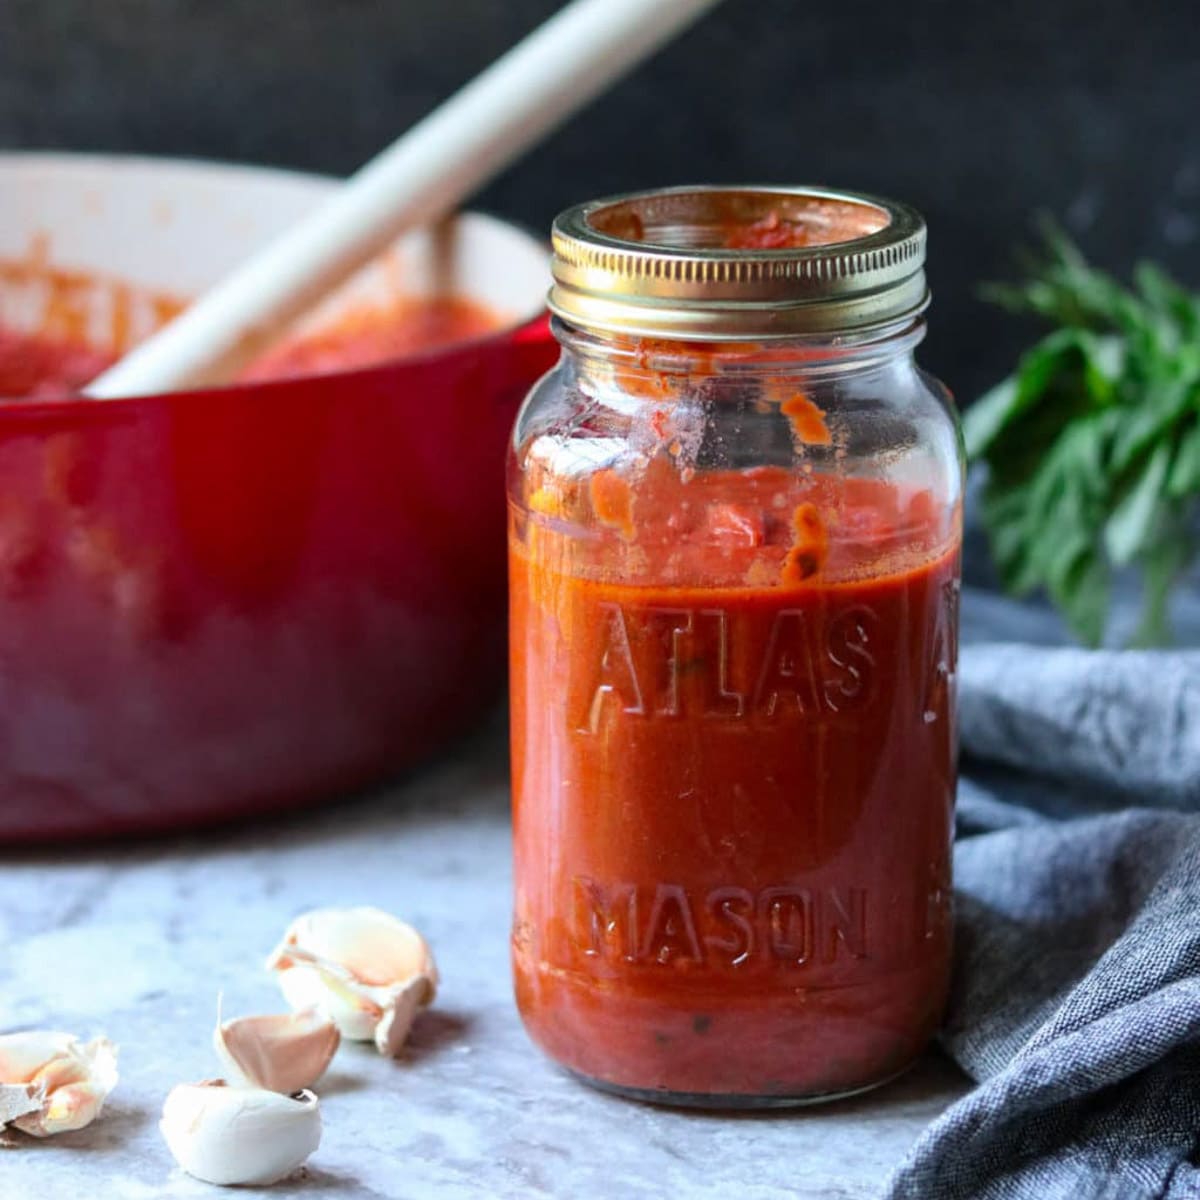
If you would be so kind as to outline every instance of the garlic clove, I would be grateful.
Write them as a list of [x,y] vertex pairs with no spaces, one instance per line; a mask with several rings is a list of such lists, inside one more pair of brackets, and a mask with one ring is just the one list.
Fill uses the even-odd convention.
[[230,1078],[239,1083],[290,1095],[312,1086],[324,1074],[340,1043],[340,1035],[334,1022],[310,1006],[294,1013],[245,1017],[218,1022],[214,1035],[214,1047]]
[[335,964],[361,985],[388,986],[415,975],[426,976],[436,987],[437,971],[427,943],[413,927],[378,908],[364,906],[344,909],[319,909],[303,914],[292,922],[273,958],[291,953],[311,961],[320,960]]
[[50,1064],[65,1059],[73,1062],[73,1049],[79,1042],[73,1034],[52,1031],[32,1030],[0,1036],[0,1081],[7,1083],[28,1082],[39,1072]]
[[118,1081],[116,1046],[106,1038],[100,1036],[85,1044],[66,1032],[30,1031],[0,1036],[0,1085],[25,1085],[30,1096],[36,1096],[39,1102],[35,1109],[11,1117],[11,1124],[31,1136],[43,1137],[84,1128],[99,1116],[107,1098]]
[[370,1041],[382,1016],[382,1009],[366,995],[366,990],[340,974],[324,966],[297,963],[279,970],[278,980],[282,993],[293,1010],[314,1008],[333,1021],[342,1036],[351,1041]]
[[424,979],[417,977],[396,988],[389,1000],[383,1007],[379,1021],[374,1031],[373,1039],[380,1054],[390,1057],[397,1055],[407,1039],[417,1012],[428,1002],[430,994]]
[[267,1185],[278,1181],[296,1170],[319,1146],[322,1131],[318,1098],[309,1090],[289,1098],[271,1090],[228,1086],[221,1080],[175,1086],[165,1101],[160,1128],[174,1159],[185,1172],[205,1182],[220,1185]]
[[86,1081],[58,1088],[45,1095],[40,1111],[14,1120],[12,1125],[31,1136],[42,1137],[78,1130],[90,1124],[101,1112],[109,1090],[105,1085]]
[[335,1022],[342,1035],[351,1040],[374,1040],[381,1053],[395,1056],[407,1036],[416,1012],[435,998],[439,975],[428,944],[414,928],[378,908],[360,907],[345,909],[318,909],[302,915],[290,924],[284,939],[268,959],[267,968],[277,972],[282,993],[294,1009],[314,1007]]

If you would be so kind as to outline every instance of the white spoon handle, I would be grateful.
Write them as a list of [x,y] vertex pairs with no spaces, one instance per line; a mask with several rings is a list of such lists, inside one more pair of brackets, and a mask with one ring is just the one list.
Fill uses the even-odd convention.
[[574,0],[351,177],[332,199],[259,252],[159,332],[89,384],[84,393],[95,398],[133,396],[226,382],[279,336],[287,326],[387,246],[400,233],[441,216],[719,0]]

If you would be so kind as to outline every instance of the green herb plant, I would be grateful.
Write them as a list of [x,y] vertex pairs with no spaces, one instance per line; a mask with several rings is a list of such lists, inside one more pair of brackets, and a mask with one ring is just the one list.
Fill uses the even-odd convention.
[[1109,617],[1113,570],[1132,566],[1141,572],[1144,602],[1134,644],[1159,645],[1169,640],[1168,602],[1172,589],[1196,556],[1200,502],[1200,300],[1151,263],[1137,266],[1131,289],[1091,266],[1062,230],[1045,223],[1045,253],[1028,263],[1027,280],[1018,285],[992,285],[983,294],[1006,308],[1046,318],[1055,328],[1023,355],[1013,373],[965,412],[964,428],[968,457],[987,462],[981,515],[1001,578],[1009,591],[1025,595],[1042,586],[1081,640],[1094,646],[1103,640]]

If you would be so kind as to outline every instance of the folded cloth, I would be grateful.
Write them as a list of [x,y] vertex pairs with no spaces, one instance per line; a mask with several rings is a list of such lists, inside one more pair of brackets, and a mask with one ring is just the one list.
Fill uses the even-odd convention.
[[1200,652],[1089,651],[1008,643],[964,645],[958,671],[962,764],[956,854],[957,939],[955,980],[941,1043],[980,1085],[950,1108],[926,1131],[887,1185],[887,1200],[1180,1200],[1200,1197]]

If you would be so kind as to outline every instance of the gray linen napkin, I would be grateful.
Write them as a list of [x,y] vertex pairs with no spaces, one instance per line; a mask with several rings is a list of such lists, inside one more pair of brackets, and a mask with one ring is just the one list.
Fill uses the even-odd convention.
[[1200,1195],[1200,652],[1090,651],[980,639],[1022,631],[1034,642],[1053,643],[1061,635],[1051,614],[966,588],[959,693],[962,764],[956,856],[957,938],[955,980],[942,1045],[979,1084],[927,1130],[888,1184],[887,1200],[1180,1200]]

